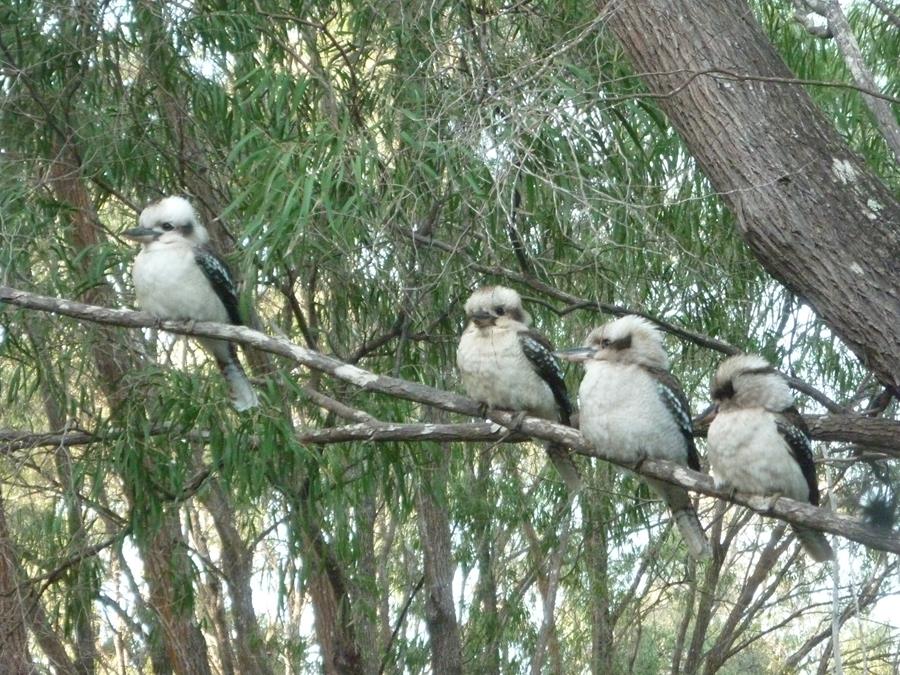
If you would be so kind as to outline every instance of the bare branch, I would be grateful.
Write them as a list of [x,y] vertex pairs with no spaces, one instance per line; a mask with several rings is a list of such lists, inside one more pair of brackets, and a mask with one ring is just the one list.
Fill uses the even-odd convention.
[[900,29],[900,15],[894,12],[888,4],[882,0],[869,0],[874,6],[878,8],[893,25],[899,29]]
[[[321,371],[366,390],[433,406],[445,410],[473,417],[481,416],[481,406],[473,400],[456,394],[398,378],[376,374],[342,362],[337,359],[291,343],[283,338],[270,337],[246,327],[205,322],[160,321],[145,313],[86,305],[71,301],[46,297],[0,286],[0,300],[24,307],[63,314],[81,319],[100,323],[133,327],[156,327],[173,332],[225,339],[287,357],[310,368]],[[781,497],[767,497],[746,494],[716,487],[711,478],[670,462],[649,459],[635,466],[617,461],[589,445],[577,430],[544,420],[528,417],[520,421],[516,413],[489,410],[490,419],[514,431],[544,440],[562,443],[579,453],[626,467],[642,475],[684,487],[690,490],[743,505],[758,513],[847,538],[874,549],[900,553],[900,536],[864,524],[860,520],[847,516],[839,516],[818,507]],[[447,425],[427,425],[416,428],[417,441],[429,432],[428,427],[444,432]],[[369,429],[364,425],[351,425],[362,432],[377,436],[379,424]]]
[[[739,348],[727,342],[673,323],[647,313],[624,306],[601,302],[579,297],[548,284],[534,277],[501,267],[484,265],[470,261],[468,267],[477,272],[501,277],[524,285],[567,304],[562,310],[549,307],[561,317],[577,310],[586,309],[619,317],[630,314],[640,316],[653,323],[664,332],[702,347],[728,355],[734,355],[742,352]],[[795,377],[784,374],[792,388],[810,397],[831,412],[845,412],[843,407],[807,383]],[[449,253],[459,253],[458,249],[451,245],[441,241],[413,233],[413,238],[416,243],[425,244]]]
[[[900,161],[900,129],[893,111],[886,100],[872,94],[877,88],[874,76],[867,66],[847,19],[842,10],[838,0],[827,0],[825,9],[828,25],[834,35],[835,41],[855,81],[860,85],[859,90],[864,92],[862,99],[872,114],[883,137],[894,156],[896,161]],[[891,102],[896,103],[900,102],[895,99]]]
[[813,86],[831,88],[843,88],[857,91],[865,95],[892,103],[900,104],[900,99],[880,92],[874,88],[870,88],[851,83],[827,80],[816,80],[788,77],[767,76],[736,72],[720,68],[710,68],[701,70],[680,69],[673,71],[638,73],[635,77],[643,78],[647,76],[686,74],[686,79],[678,85],[667,91],[659,93],[644,93],[626,96],[620,96],[604,99],[604,103],[640,98],[659,99],[673,97],[687,87],[697,78],[705,76],[737,81],[745,81],[764,82],[776,84]]

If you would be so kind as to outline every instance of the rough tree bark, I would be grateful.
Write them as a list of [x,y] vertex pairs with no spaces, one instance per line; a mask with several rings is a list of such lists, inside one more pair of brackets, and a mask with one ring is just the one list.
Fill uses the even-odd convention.
[[417,482],[416,501],[418,512],[417,520],[423,551],[426,598],[425,616],[430,639],[432,668],[435,673],[452,675],[462,673],[462,654],[460,632],[456,618],[452,592],[453,571],[449,516],[446,506],[446,488],[449,465],[449,453],[433,448],[423,449],[423,456],[427,456],[427,464],[422,465],[422,480]]
[[322,668],[325,675],[363,675],[367,670],[363,662],[355,626],[352,620],[348,584],[343,565],[327,542],[323,531],[317,524],[323,520],[314,501],[309,498],[309,483],[305,482],[294,496],[293,512],[294,516],[292,525],[302,538],[303,549],[306,553],[304,562],[308,569],[308,587],[314,609],[316,634],[322,655]]
[[599,0],[605,22],[711,182],[735,215],[739,231],[767,271],[804,299],[880,380],[900,392],[900,262],[900,203],[845,143],[800,86],[758,79],[793,77],[743,0],[700,3],[685,0]]
[[24,598],[18,583],[17,560],[9,535],[1,496],[0,499],[0,672],[10,675],[27,675],[35,670],[29,653],[25,620],[26,615]]
[[212,479],[201,496],[202,501],[209,511],[220,539],[222,572],[227,584],[231,600],[231,609],[236,639],[233,644],[240,672],[262,675],[271,675],[272,671],[266,654],[264,640],[252,603],[253,550],[243,540],[237,527],[234,506],[218,480]]
[[[484,675],[499,675],[501,666],[500,641],[496,637],[499,629],[498,592],[495,570],[497,556],[496,551],[497,524],[487,511],[478,510],[473,516],[473,532],[478,545],[476,553],[478,574],[475,598],[488,638],[484,647],[477,656],[474,668]],[[476,494],[488,495],[490,487],[492,447],[488,446],[478,450],[478,460],[470,477]]]
[[612,481],[611,468],[603,465],[595,465],[592,470],[593,478],[590,483],[590,498],[582,499],[584,544],[589,588],[591,626],[591,651],[590,666],[592,675],[598,675],[614,672],[615,643],[613,639],[613,622],[611,616],[611,600],[609,572],[609,511],[607,494],[612,494]]

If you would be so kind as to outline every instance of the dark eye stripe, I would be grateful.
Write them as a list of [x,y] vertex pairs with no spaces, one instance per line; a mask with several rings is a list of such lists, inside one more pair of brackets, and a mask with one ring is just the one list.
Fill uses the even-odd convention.
[[742,375],[752,375],[775,374],[777,372],[774,367],[770,366],[766,366],[758,368],[745,370],[740,373]]
[[625,336],[616,340],[612,340],[604,337],[599,340],[599,344],[601,348],[609,348],[620,351],[625,350],[630,348],[632,343],[632,338],[631,333]]
[[733,383],[731,380],[714,388],[712,392],[712,396],[714,400],[720,400],[729,399],[733,397],[735,393]]
[[614,349],[618,350],[622,350],[629,349],[632,343],[632,338],[631,333],[621,338],[612,342],[610,346]]

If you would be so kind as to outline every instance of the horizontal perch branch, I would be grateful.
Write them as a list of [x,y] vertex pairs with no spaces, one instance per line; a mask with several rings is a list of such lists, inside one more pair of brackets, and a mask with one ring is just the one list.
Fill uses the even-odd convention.
[[[100,307],[33,294],[0,286],[0,300],[26,308],[57,313],[92,322],[131,327],[156,327],[176,333],[226,339],[286,357],[301,364],[370,391],[429,405],[471,417],[478,417],[481,412],[479,404],[469,398],[398,378],[376,374],[315,351],[294,344],[283,338],[272,337],[245,327],[202,322],[160,321],[145,313]],[[781,497],[773,498],[737,493],[717,488],[710,477],[669,462],[647,459],[638,467],[623,465],[645,476],[660,479],[700,493],[741,504],[759,513],[848,538],[875,549],[900,553],[900,536],[865,524],[860,520]],[[300,431],[300,439],[307,443],[330,442],[355,440],[503,440],[488,424],[410,425],[372,421],[331,429]],[[490,419],[503,426],[539,439],[563,443],[581,454],[612,461],[587,443],[577,430],[547,421],[529,417],[519,420],[517,415],[503,411],[489,411]],[[873,419],[848,415],[829,415],[822,418],[840,417],[860,428]],[[893,425],[895,438],[899,435],[900,424],[877,419],[880,439],[885,422]],[[834,439],[837,429],[820,421],[818,427]],[[883,435],[883,440],[890,441],[888,433]]]

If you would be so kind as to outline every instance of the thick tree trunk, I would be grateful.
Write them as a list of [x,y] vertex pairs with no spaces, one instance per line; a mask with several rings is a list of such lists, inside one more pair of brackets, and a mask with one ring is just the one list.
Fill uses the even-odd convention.
[[592,675],[601,675],[614,672],[616,642],[613,638],[613,623],[611,619],[608,559],[608,531],[607,526],[610,510],[607,495],[613,493],[611,474],[612,468],[604,464],[598,464],[593,467],[590,496],[582,500],[584,543],[589,590],[591,626],[591,646],[590,669]]
[[360,642],[361,658],[365,675],[377,675],[380,662],[386,643],[382,642],[377,623],[378,590],[377,579],[377,564],[375,552],[375,524],[377,516],[377,505],[373,494],[368,494],[354,510],[359,550],[358,581],[350,591],[353,605],[353,620],[359,628],[359,633],[368,637]]
[[243,675],[235,667],[235,649],[239,645],[233,645],[223,596],[221,579],[219,569],[214,569],[213,556],[209,546],[207,534],[204,529],[198,510],[194,504],[186,504],[185,529],[202,560],[208,561],[202,583],[197,584],[197,600],[194,604],[202,611],[201,620],[207,627],[207,631],[215,636],[215,660],[222,675]]
[[176,513],[163,513],[157,530],[144,541],[138,542],[145,568],[145,576],[150,592],[150,603],[156,614],[163,636],[166,655],[176,675],[211,675],[206,643],[200,628],[194,620],[191,593],[191,563],[188,557],[185,540]]
[[449,453],[433,448],[423,448],[423,456],[427,456],[430,465],[422,467],[422,478],[417,487],[418,526],[423,549],[426,597],[425,617],[430,639],[432,669],[434,673],[453,675],[462,672],[462,654],[460,633],[452,593],[452,579],[454,569],[451,552],[449,517],[445,503]]
[[258,675],[271,675],[272,671],[265,652],[265,646],[253,605],[251,582],[253,571],[253,551],[245,544],[237,528],[234,507],[218,480],[209,481],[209,488],[202,497],[204,504],[210,512],[221,543],[221,563],[231,600],[231,608],[236,639],[234,643],[238,665],[238,671],[243,675],[254,673]]
[[[495,572],[497,545],[497,524],[492,519],[489,510],[478,510],[473,516],[473,529],[478,546],[476,553],[478,576],[475,598],[480,614],[479,620],[484,626],[487,638],[484,647],[477,656],[477,670],[484,675],[498,675],[501,671],[500,642],[497,637],[500,624],[498,606],[498,592]],[[488,495],[490,491],[492,446],[478,449],[478,460],[474,471],[470,476],[476,494]]]
[[599,5],[610,29],[714,186],[721,193],[735,215],[740,232],[766,270],[807,301],[818,314],[883,382],[900,392],[900,250],[900,204],[858,156],[850,150],[801,86],[696,73],[718,69],[755,78],[793,78],[790,72],[761,29],[746,2],[740,0],[700,3],[689,0],[600,0]]
[[[349,584],[344,561],[337,557],[334,547],[330,546],[320,525],[325,520],[320,513],[318,504],[310,498],[310,482],[305,480],[292,496],[294,517],[291,525],[302,539],[302,546],[305,553],[304,564],[307,568],[308,586],[315,614],[315,629],[318,643],[322,656],[322,668],[326,675],[364,675],[367,670],[363,663],[355,626],[352,617],[351,599],[348,590]],[[285,489],[285,494],[291,494]]]

